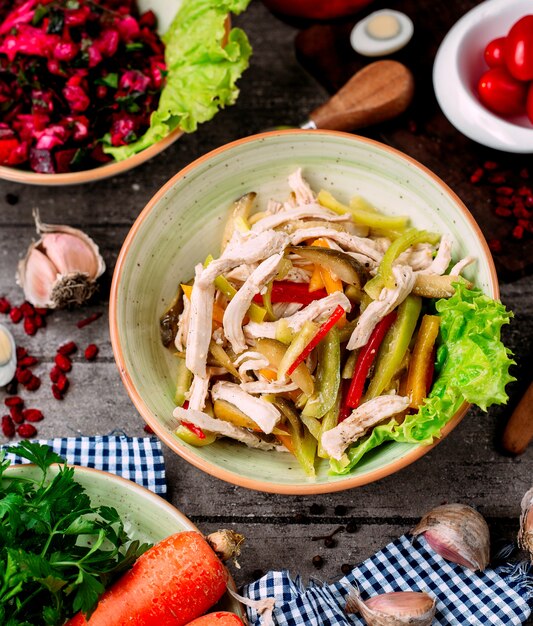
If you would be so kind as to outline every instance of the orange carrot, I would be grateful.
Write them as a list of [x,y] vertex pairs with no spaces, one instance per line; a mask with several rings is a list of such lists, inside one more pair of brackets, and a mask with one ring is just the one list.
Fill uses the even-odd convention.
[[204,613],[220,599],[226,590],[227,572],[225,567],[205,540],[197,531],[187,531],[172,535],[151,548],[138,559],[130,570],[102,595],[96,609],[88,621],[80,612],[68,622],[66,626],[132,626],[184,626]]
[[215,613],[211,613],[201,617],[189,623],[187,626],[244,626],[242,620],[235,614],[227,612],[217,612]]

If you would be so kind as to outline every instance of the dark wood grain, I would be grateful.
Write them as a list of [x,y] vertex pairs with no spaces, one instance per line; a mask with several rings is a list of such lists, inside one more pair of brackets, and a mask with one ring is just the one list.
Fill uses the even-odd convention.
[[[170,500],[206,532],[221,525],[245,531],[249,541],[241,559],[242,569],[234,572],[239,584],[250,580],[258,569],[281,568],[330,581],[340,576],[341,563],[354,564],[409,529],[426,510],[444,501],[461,501],[477,506],[489,520],[495,540],[510,540],[517,532],[520,497],[531,485],[533,473],[533,448],[517,459],[501,454],[499,443],[506,420],[533,376],[533,280],[529,274],[532,243],[510,250],[507,257],[519,260],[514,267],[502,258],[499,263],[503,302],[516,312],[514,322],[503,330],[506,343],[515,352],[517,381],[509,386],[510,406],[490,409],[488,413],[473,409],[447,439],[415,464],[379,482],[342,493],[310,497],[288,497],[257,493],[227,484],[200,472],[166,449],[165,453]],[[82,226],[100,245],[108,267],[96,302],[82,311],[60,311],[50,317],[46,331],[29,340],[18,325],[13,327],[15,338],[42,359],[37,371],[45,378],[58,345],[71,338],[83,346],[95,341],[101,349],[97,362],[89,364],[76,354],[71,378],[72,387],[62,404],[53,400],[47,384],[31,396],[31,403],[42,408],[47,418],[39,425],[42,437],[108,433],[116,428],[132,435],[143,435],[143,424],[121,384],[111,352],[106,315],[81,331],[75,323],[93,311],[107,311],[110,277],[120,246],[136,216],[159,187],[183,166],[204,153],[234,139],[281,123],[296,125],[328,97],[328,92],[296,60],[294,41],[298,29],[271,16],[258,0],[253,1],[247,13],[234,21],[249,33],[255,52],[249,69],[240,83],[241,93],[238,103],[143,166],[120,177],[81,187],[55,188],[27,187],[0,181],[0,293],[19,303],[22,296],[14,280],[16,264],[34,235],[30,209],[39,207],[43,220]],[[465,202],[490,236],[505,226],[490,217],[488,188],[471,186],[468,175],[478,163],[490,158],[515,168],[527,158],[506,156],[480,147],[459,134],[442,115],[435,101],[430,80],[433,56],[446,31],[461,14],[476,3],[472,0],[440,0],[425,3],[413,0],[398,0],[394,7],[409,13],[415,22],[415,37],[407,49],[395,56],[413,70],[416,81],[416,100],[406,115],[362,133],[405,151],[441,176]],[[338,534],[338,546],[331,550],[310,538],[328,532],[350,520],[356,522],[358,532]],[[346,34],[350,23],[320,30],[339,55],[347,54]],[[343,83],[350,72],[363,66],[366,60],[352,56],[349,69],[339,66],[329,79],[330,89]],[[325,558],[324,568],[317,573],[310,562],[315,553]],[[14,207],[4,200],[8,192],[20,198]],[[335,515],[336,505],[347,506],[346,516]],[[314,502],[324,508],[319,515],[310,514]],[[417,131],[408,130],[410,121],[416,121]]]

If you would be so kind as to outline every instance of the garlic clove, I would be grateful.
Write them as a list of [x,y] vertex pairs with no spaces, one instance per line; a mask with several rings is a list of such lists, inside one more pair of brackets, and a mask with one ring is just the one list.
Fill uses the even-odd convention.
[[98,262],[93,249],[83,240],[79,237],[68,233],[49,233],[43,235],[40,243],[40,247],[49,259],[56,267],[59,273],[64,275],[77,272],[86,274],[89,278],[94,279],[98,272]]
[[360,613],[369,626],[429,626],[433,621],[436,609],[436,599],[427,593],[410,591],[385,593],[374,596],[365,601],[362,600],[358,591],[354,589],[349,593],[345,609],[347,613]]
[[435,508],[424,516],[412,532],[413,536],[423,535],[433,550],[446,560],[456,563],[474,571],[479,570],[483,571],[488,566],[490,555],[490,536],[488,526],[482,515],[469,506],[461,504],[447,504]]
[[531,561],[533,562],[533,487],[523,496],[521,503],[521,509],[520,528],[518,536],[518,545],[529,553]]
[[35,306],[51,308],[59,308],[72,305],[81,305],[93,295],[96,289],[96,280],[105,270],[105,263],[95,242],[82,231],[65,225],[52,225],[41,222],[38,212],[34,210],[34,216],[37,232],[41,237],[39,241],[30,245],[25,259],[18,264],[17,281],[24,291],[26,299]]
[[57,269],[44,253],[32,245],[26,257],[19,263],[18,274],[18,281],[24,292],[26,299],[35,306],[40,307],[51,307],[51,294],[58,275]]

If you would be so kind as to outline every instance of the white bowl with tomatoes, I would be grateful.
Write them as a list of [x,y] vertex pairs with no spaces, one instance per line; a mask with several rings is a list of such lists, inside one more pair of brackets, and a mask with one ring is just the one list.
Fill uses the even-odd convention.
[[531,0],[487,0],[464,15],[452,28],[445,37],[439,49],[434,63],[433,80],[436,96],[442,110],[451,123],[460,131],[471,139],[485,146],[512,153],[533,153],[533,5]]

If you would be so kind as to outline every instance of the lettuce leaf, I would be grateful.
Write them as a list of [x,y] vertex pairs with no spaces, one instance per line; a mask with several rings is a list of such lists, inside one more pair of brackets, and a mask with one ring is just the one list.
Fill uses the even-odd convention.
[[150,126],[146,133],[136,141],[125,146],[115,147],[106,144],[104,151],[119,161],[127,158],[141,151],[165,137],[177,127],[186,132],[194,132],[198,124],[210,120],[220,108],[235,103],[239,92],[235,83],[246,68],[251,54],[251,48],[246,35],[241,29],[233,28],[222,46],[226,34],[225,23],[228,12],[238,14],[246,8],[250,0],[185,0],[163,39],[166,45],[165,58],[168,72],[166,84],[161,93],[158,109],[152,113]]
[[504,387],[515,378],[509,374],[509,367],[515,363],[511,358],[512,354],[500,340],[502,325],[509,323],[512,313],[506,310],[505,306],[487,296],[479,289],[468,289],[464,284],[455,283],[456,293],[450,298],[437,301],[435,307],[441,319],[440,334],[440,343],[437,354],[437,378],[424,404],[416,414],[410,415],[399,425],[395,419],[375,427],[369,436],[353,445],[341,461],[331,460],[331,471],[336,474],[348,473],[367,452],[387,441],[394,441],[407,443],[430,444],[440,435],[441,430],[465,401],[476,405],[485,410],[492,404],[503,404],[509,399]]

